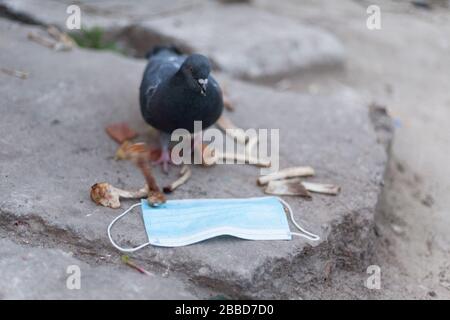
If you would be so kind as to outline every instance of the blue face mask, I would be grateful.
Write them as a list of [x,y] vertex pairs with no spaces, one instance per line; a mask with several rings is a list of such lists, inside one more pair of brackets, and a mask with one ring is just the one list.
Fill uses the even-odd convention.
[[[158,207],[151,207],[145,199],[134,205],[113,220],[108,227],[108,235],[111,242],[117,249],[126,252],[132,252],[140,249],[150,244],[157,246],[170,247],[175,247],[188,245],[214,237],[224,235],[228,235],[250,240],[291,240],[293,235],[301,236],[313,241],[319,240],[319,237],[305,230],[295,222],[290,206],[280,198],[274,197],[261,197],[257,198],[235,199],[209,199],[171,200]],[[148,238],[148,242],[134,248],[122,248],[115,243],[111,236],[111,229],[114,224],[134,208],[141,205],[144,224]],[[293,223],[302,233],[295,233],[290,231],[283,204],[287,209]]]

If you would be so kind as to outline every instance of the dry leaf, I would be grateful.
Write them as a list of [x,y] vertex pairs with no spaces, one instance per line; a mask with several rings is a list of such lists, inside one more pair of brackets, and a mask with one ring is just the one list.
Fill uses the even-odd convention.
[[127,124],[122,122],[123,123],[116,123],[108,125],[105,129],[105,130],[110,137],[118,143],[121,144],[128,140],[134,139],[137,135],[137,134],[134,130],[130,129],[128,125]]

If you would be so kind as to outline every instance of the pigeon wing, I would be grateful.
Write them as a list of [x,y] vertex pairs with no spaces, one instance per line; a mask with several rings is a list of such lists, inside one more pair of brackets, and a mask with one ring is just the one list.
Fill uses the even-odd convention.
[[151,56],[148,64],[144,72],[144,74],[140,89],[140,97],[141,107],[148,108],[154,94],[158,89],[159,85],[165,80],[169,78],[178,71],[183,62],[186,58],[186,56],[167,50],[165,50]]

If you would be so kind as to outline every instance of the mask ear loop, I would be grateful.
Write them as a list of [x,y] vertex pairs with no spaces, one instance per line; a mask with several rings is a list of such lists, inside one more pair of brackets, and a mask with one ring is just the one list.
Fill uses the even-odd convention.
[[278,197],[278,200],[288,209],[290,216],[291,219],[293,223],[302,233],[291,232],[292,235],[303,237],[312,241],[316,241],[321,240],[319,236],[308,231],[301,227],[295,220],[293,215],[293,211],[289,204],[285,201],[282,199]]
[[134,252],[140,249],[145,247],[151,243],[149,242],[148,242],[133,248],[123,248],[118,245],[112,238],[111,234],[111,230],[114,224],[120,219],[127,214],[133,209],[136,207],[141,205],[141,203],[136,203],[130,207],[125,211],[114,219],[112,221],[109,225],[107,229],[108,236],[111,243],[115,248],[123,252]]

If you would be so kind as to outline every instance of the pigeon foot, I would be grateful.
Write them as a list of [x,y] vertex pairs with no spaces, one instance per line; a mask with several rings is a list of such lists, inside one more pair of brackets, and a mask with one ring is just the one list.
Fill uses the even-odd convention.
[[162,165],[163,172],[167,174],[168,174],[169,170],[169,164],[171,164],[172,163],[169,150],[162,150],[161,153],[161,155],[158,160],[155,161],[151,164],[156,165]]

